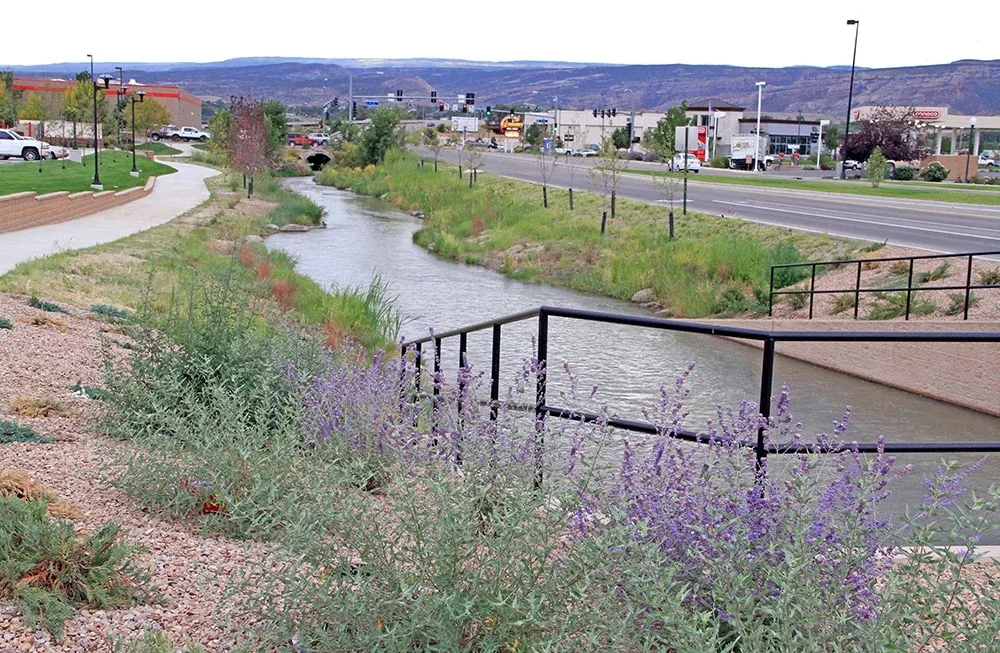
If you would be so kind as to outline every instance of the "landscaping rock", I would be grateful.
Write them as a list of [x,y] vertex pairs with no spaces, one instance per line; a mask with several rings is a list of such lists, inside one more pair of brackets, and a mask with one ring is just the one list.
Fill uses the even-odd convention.
[[271,223],[270,223],[264,226],[265,231],[272,233],[275,233],[279,231],[279,226],[275,224]]
[[280,227],[279,230],[280,232],[289,233],[299,233],[306,232],[310,231],[310,227],[306,225],[296,224],[288,224]]
[[633,295],[631,299],[632,302],[641,304],[649,302],[654,299],[654,292],[652,288],[646,288],[640,290]]
[[420,219],[424,219],[425,215],[422,211],[416,210],[408,212],[411,216],[416,217]]
[[520,244],[515,244],[506,250],[505,253],[511,256],[515,256],[521,254],[525,249],[524,245]]
[[243,241],[249,244],[262,243],[264,242],[263,238],[257,235],[251,235],[244,237]]
[[436,250],[436,245],[433,241],[427,245],[427,250],[430,252],[435,252]]

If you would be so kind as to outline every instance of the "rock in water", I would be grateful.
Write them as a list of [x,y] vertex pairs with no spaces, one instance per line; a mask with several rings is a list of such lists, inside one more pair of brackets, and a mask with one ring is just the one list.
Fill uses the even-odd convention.
[[640,290],[633,295],[631,299],[632,303],[640,303],[640,304],[649,302],[654,299],[654,292],[652,288],[646,288]]

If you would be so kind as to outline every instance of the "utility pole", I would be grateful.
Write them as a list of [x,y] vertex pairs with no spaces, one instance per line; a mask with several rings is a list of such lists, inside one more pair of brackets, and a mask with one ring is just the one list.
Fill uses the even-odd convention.
[[348,111],[348,123],[352,125],[354,118],[353,109],[354,105],[353,100],[353,73],[349,71],[349,88]]

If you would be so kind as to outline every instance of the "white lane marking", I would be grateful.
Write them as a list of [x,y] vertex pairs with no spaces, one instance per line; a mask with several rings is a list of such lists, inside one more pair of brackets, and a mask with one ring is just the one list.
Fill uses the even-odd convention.
[[[801,210],[792,210],[773,208],[768,208],[768,210],[779,212],[823,218],[827,219],[887,227],[928,232],[937,234],[941,234],[992,240],[1000,241],[1000,237],[970,234],[966,233],[897,224],[843,217],[827,214],[803,211]],[[713,201],[717,203],[727,205],[738,206],[746,208],[746,204],[735,202],[729,202],[718,200]]]

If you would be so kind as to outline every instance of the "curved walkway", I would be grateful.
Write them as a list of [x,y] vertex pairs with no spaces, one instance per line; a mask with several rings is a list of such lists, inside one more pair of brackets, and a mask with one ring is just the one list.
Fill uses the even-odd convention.
[[177,173],[158,177],[152,192],[143,198],[127,204],[70,221],[18,231],[0,234],[0,274],[6,273],[21,262],[67,250],[80,249],[116,240],[170,221],[197,206],[209,198],[210,194],[204,180],[220,173],[216,170],[196,165],[171,161],[168,165],[177,168]]

